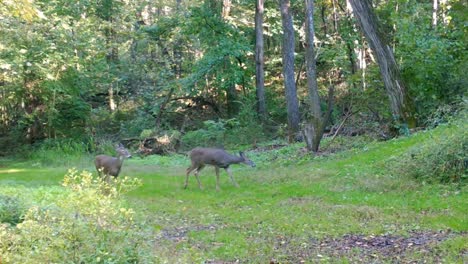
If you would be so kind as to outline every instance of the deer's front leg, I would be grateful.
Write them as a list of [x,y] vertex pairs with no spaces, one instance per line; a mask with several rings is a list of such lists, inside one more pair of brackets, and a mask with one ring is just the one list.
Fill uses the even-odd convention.
[[239,187],[238,183],[234,180],[232,173],[229,167],[225,168],[226,171],[230,177],[231,180],[235,187],[239,188]]

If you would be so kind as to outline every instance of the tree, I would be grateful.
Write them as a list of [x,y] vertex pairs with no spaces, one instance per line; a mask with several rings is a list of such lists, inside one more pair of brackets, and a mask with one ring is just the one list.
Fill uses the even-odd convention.
[[[307,146],[308,151],[318,152],[320,142],[323,136],[325,125],[329,118],[329,113],[327,117],[323,118],[321,108],[320,99],[318,91],[317,75],[314,46],[314,24],[313,20],[314,8],[314,0],[305,0],[306,12],[305,20],[306,50],[306,67],[307,81],[309,105],[309,114],[303,131]],[[329,112],[330,114],[331,106],[331,96],[329,96]]]
[[416,127],[416,121],[413,108],[413,103],[407,92],[405,85],[400,75],[400,72],[395,60],[393,52],[390,46],[382,34],[379,22],[373,11],[370,0],[349,0],[358,23],[363,31],[369,44],[377,59],[380,69],[381,74],[390,103],[392,113],[395,120],[411,127]]
[[107,52],[106,56],[108,67],[108,73],[109,85],[108,89],[109,105],[109,109],[114,112],[116,108],[116,104],[114,96],[116,82],[114,77],[112,76],[113,71],[115,71],[118,66],[119,60],[119,53],[117,39],[117,33],[115,29],[115,20],[116,13],[120,11],[119,7],[120,3],[114,0],[104,0],[98,3],[96,12],[97,16],[103,20],[105,25],[104,30],[106,40],[106,44]]
[[299,124],[300,120],[298,102],[295,80],[294,67],[294,32],[292,16],[290,9],[290,0],[280,0],[280,10],[282,19],[283,35],[283,45],[282,49],[283,67],[283,73],[287,108],[287,112],[289,135],[289,141],[292,142],[296,133],[299,131]]
[[264,84],[264,52],[263,29],[263,22],[264,4],[264,0],[257,0],[256,3],[255,24],[256,40],[255,58],[256,66],[256,89],[257,103],[257,107],[258,115],[263,122],[266,118],[267,113],[266,112],[265,89]]

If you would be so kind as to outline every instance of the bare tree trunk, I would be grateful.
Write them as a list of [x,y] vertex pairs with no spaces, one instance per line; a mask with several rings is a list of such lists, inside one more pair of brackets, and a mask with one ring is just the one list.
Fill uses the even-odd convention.
[[315,57],[314,44],[314,24],[313,20],[314,8],[314,0],[305,0],[306,10],[305,22],[306,46],[306,68],[309,104],[310,117],[307,119],[306,131],[312,134],[304,133],[304,137],[308,138],[307,145],[309,151],[317,152],[323,135],[324,121],[322,117],[322,113],[320,103],[320,98],[318,92],[318,88]]
[[387,94],[390,100],[391,111],[395,119],[396,120],[411,127],[416,127],[416,120],[414,116],[413,103],[406,90],[405,85],[401,79],[399,69],[397,65],[391,48],[385,40],[380,30],[377,19],[372,9],[370,0],[349,0],[357,20],[373,52],[375,53]]
[[231,0],[223,0],[222,17],[224,19],[225,19],[229,16],[231,7]]
[[112,81],[109,85],[108,93],[109,101],[109,109],[112,111],[110,112],[114,112],[116,108],[116,105],[114,97],[114,92],[113,83]]
[[283,59],[283,70],[287,110],[289,134],[289,141],[292,142],[299,130],[299,124],[300,120],[298,102],[297,94],[294,76],[294,32],[292,16],[290,9],[290,0],[280,0],[280,9],[282,18],[283,34],[283,47],[282,51]]
[[442,20],[445,26],[448,26],[449,22],[449,20],[447,14],[448,7],[447,4],[447,0],[440,0],[440,5],[442,9]]
[[433,0],[433,4],[432,21],[432,27],[435,29],[437,25],[437,20],[438,4],[438,0]]
[[327,33],[327,28],[326,13],[325,14],[326,8],[324,4],[322,4],[321,9],[321,14],[322,24],[323,34],[326,35],[327,35],[328,31]]
[[[107,51],[106,58],[109,80],[108,92],[109,102],[109,108],[111,112],[115,111],[116,107],[114,89],[113,71],[117,64],[119,59],[119,52],[116,39],[116,32],[114,28],[114,23],[113,13],[114,7],[112,1],[105,1],[103,3],[102,17],[108,24],[104,31],[106,39],[106,45]],[[105,10],[105,13],[103,10],[110,8],[110,10]]]
[[158,114],[157,115],[155,122],[155,127],[157,132],[161,127],[162,118],[163,118],[167,105],[171,100],[175,89],[173,88],[171,88],[163,103],[160,105]]
[[333,8],[333,23],[334,31],[337,32],[338,32],[338,18],[336,5],[335,0],[332,0]]
[[256,64],[256,88],[257,104],[257,108],[258,114],[261,120],[264,121],[267,119],[266,102],[265,96],[264,77],[264,49],[263,26],[264,0],[257,0],[256,5],[255,21],[256,43],[256,52],[255,56]]

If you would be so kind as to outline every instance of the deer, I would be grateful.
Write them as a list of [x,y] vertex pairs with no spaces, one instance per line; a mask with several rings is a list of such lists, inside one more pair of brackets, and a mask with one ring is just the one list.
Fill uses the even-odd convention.
[[239,152],[240,156],[232,155],[228,153],[222,149],[210,148],[205,148],[197,147],[190,151],[189,156],[191,160],[191,165],[186,171],[186,178],[184,188],[187,189],[189,176],[192,171],[196,171],[194,174],[196,178],[200,189],[202,190],[203,188],[199,179],[198,175],[201,170],[207,165],[214,166],[216,174],[216,190],[219,191],[220,190],[219,183],[219,169],[222,168],[227,172],[234,186],[238,188],[239,186],[233,177],[229,166],[233,164],[237,164],[242,163],[254,167],[257,165],[248,158],[247,158],[243,152]]
[[95,165],[97,170],[100,177],[104,176],[104,178],[108,183],[109,179],[109,176],[114,176],[112,177],[117,178],[120,172],[123,162],[126,158],[130,158],[131,156],[130,152],[120,143],[120,144],[116,146],[116,150],[118,157],[113,157],[105,155],[99,155],[95,157]]

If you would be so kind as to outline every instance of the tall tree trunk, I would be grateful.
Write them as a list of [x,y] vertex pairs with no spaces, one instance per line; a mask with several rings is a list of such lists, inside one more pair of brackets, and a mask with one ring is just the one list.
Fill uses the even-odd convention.
[[440,0],[440,4],[442,11],[442,20],[445,26],[448,26],[450,19],[449,21],[449,16],[447,16],[447,10],[450,8],[447,5],[447,0]]
[[321,12],[322,26],[323,34],[326,35],[328,34],[327,29],[326,12],[326,7],[324,3],[323,2],[321,8]]
[[306,141],[308,150],[310,151],[317,152],[319,148],[320,142],[323,136],[326,120],[323,119],[318,91],[317,75],[316,66],[314,46],[314,24],[313,20],[314,10],[314,0],[305,0],[306,12],[305,18],[306,50],[306,67],[307,81],[309,104],[309,118],[307,118],[307,123],[303,131]]
[[432,21],[432,27],[435,29],[437,25],[437,21],[438,5],[438,0],[433,0],[433,4]]
[[255,23],[256,41],[256,52],[255,56],[256,64],[256,87],[257,105],[257,109],[260,120],[265,121],[267,118],[266,101],[265,97],[264,76],[264,49],[263,26],[264,0],[257,0],[256,5]]
[[388,44],[380,30],[377,18],[373,12],[370,0],[349,0],[356,18],[367,39],[372,50],[375,53],[387,94],[390,100],[391,110],[395,120],[411,127],[416,127],[416,121],[414,114],[413,103],[406,90],[405,84],[403,82],[391,48]]
[[231,7],[231,0],[223,0],[222,14],[222,18],[225,19],[229,16]]
[[108,89],[109,105],[109,109],[113,112],[116,108],[114,89],[114,83],[113,72],[118,62],[119,57],[119,53],[116,38],[116,32],[113,24],[114,20],[113,15],[114,9],[115,7],[112,0],[106,0],[101,3],[102,5],[99,14],[108,24],[104,30],[105,35],[106,39],[106,45],[107,51],[106,58],[108,69],[109,84]]
[[298,102],[297,94],[294,76],[294,32],[292,16],[290,9],[290,0],[280,0],[280,9],[282,18],[283,34],[283,46],[282,50],[284,83],[285,87],[285,93],[287,109],[289,136],[289,141],[292,142],[299,130],[299,124],[300,120]]

